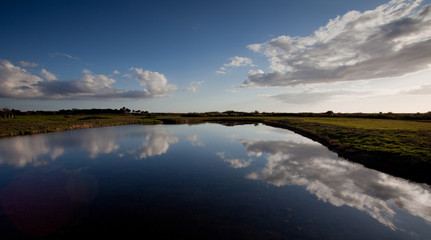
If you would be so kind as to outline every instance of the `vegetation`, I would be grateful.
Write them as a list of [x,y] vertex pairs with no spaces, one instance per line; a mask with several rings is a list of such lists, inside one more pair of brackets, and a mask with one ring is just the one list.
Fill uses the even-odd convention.
[[262,123],[267,125],[289,129],[319,142],[336,152],[342,157],[391,174],[423,182],[431,183],[431,113],[399,114],[388,113],[372,114],[341,114],[330,111],[318,114],[312,113],[260,113],[256,111],[251,113],[230,111],[222,112],[192,113],[181,114],[163,113],[150,113],[123,108],[118,110],[107,109],[71,110],[63,110],[56,112],[22,112],[6,109],[4,116],[14,116],[0,119],[0,136],[10,136],[60,131],[94,127],[131,124],[188,124],[208,122],[215,122],[230,125],[249,123]]
[[77,129],[97,127],[118,125],[137,124],[153,124],[162,123],[158,120],[154,119],[147,119],[139,116],[129,115],[22,115],[14,117],[16,119],[0,119],[0,136],[4,137],[7,136],[13,136],[31,134],[53,132]]

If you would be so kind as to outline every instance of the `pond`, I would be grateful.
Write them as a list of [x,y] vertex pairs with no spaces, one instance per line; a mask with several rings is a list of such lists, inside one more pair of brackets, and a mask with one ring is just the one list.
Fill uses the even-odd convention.
[[200,239],[431,239],[431,189],[429,185],[414,183],[382,173],[342,159],[319,144],[287,130],[260,125],[239,125],[230,127],[217,124],[201,124],[197,125],[158,125],[150,126],[136,125],[98,128],[0,139],[0,238],[5,239],[36,238],[40,239],[73,238],[84,236],[103,237],[175,238]]

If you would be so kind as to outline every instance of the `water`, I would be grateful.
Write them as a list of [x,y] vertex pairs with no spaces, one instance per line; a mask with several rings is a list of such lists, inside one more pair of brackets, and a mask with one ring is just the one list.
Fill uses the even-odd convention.
[[0,238],[5,239],[37,238],[41,239],[74,238],[83,236],[104,237],[118,237],[137,236],[141,238],[236,239],[431,239],[431,186],[412,183],[341,159],[317,143],[286,130],[264,126],[246,125],[230,127],[214,124],[196,125],[125,126],[100,128],[0,139]]

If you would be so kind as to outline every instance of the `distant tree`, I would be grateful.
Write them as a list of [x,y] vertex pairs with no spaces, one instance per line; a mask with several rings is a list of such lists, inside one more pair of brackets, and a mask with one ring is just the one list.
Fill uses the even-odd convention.
[[1,118],[12,119],[14,119],[15,118],[13,112],[13,111],[8,108],[3,108],[1,111]]

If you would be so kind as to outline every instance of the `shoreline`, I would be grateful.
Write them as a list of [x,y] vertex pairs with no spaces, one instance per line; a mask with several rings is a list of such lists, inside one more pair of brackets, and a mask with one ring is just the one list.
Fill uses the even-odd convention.
[[343,145],[338,139],[329,137],[318,133],[315,129],[298,121],[294,122],[287,118],[265,117],[258,116],[252,117],[184,117],[177,115],[151,117],[119,116],[95,116],[85,117],[79,116],[71,120],[58,117],[54,122],[45,121],[37,124],[31,121],[25,122],[20,127],[10,128],[10,131],[2,131],[0,137],[8,137],[30,135],[36,134],[101,127],[142,124],[145,125],[170,124],[185,124],[216,123],[229,126],[247,124],[253,124],[260,123],[269,126],[289,130],[320,143],[326,147],[331,151],[337,153],[339,157],[394,176],[421,183],[431,184],[431,161],[417,161],[411,157],[402,156],[393,152],[385,151],[362,150]]
[[308,131],[284,124],[273,122],[264,122],[265,125],[289,130],[320,143],[331,151],[337,153],[338,156],[346,160],[364,165],[365,167],[389,174],[393,176],[399,177],[419,183],[425,183],[431,185],[431,164],[428,164],[421,162],[414,163],[410,161],[407,161],[401,157],[393,154],[382,152],[369,152],[349,149],[341,145]]

